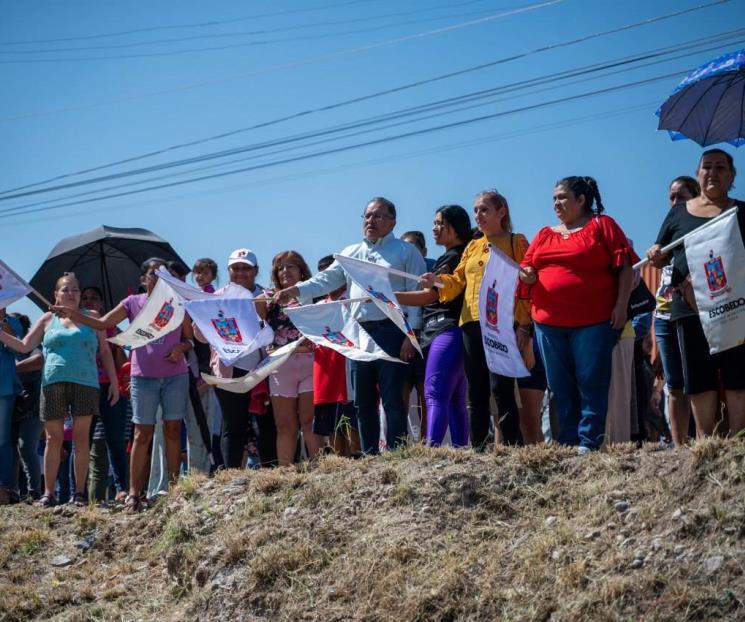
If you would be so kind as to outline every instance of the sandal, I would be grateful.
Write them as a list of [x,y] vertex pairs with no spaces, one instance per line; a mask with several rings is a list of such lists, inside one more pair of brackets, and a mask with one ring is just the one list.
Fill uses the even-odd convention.
[[87,505],[87,502],[85,494],[81,492],[77,492],[70,498],[69,503],[78,507],[83,507]]
[[55,495],[50,493],[45,493],[35,502],[35,506],[45,508],[49,508],[53,507],[58,504]]
[[124,503],[123,512],[129,514],[133,514],[139,512],[141,508],[141,501],[139,496],[135,495],[127,495]]

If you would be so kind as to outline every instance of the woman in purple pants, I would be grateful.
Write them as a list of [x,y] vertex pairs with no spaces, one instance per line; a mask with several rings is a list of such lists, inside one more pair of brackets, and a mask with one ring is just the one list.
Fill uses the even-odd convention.
[[[449,426],[453,446],[464,447],[469,443],[469,423],[466,405],[466,380],[464,368],[463,339],[458,325],[463,301],[463,294],[446,303],[439,302],[436,290],[427,289],[416,292],[396,292],[399,303],[406,305],[424,305],[421,339],[426,360],[425,383],[424,393],[427,406],[426,437],[428,445],[439,446],[442,442]],[[434,274],[450,274],[457,267],[466,244],[471,240],[472,234],[470,219],[466,210],[457,205],[447,205],[436,210],[433,225],[433,233],[436,244],[446,247],[446,251],[436,262],[432,270]]]

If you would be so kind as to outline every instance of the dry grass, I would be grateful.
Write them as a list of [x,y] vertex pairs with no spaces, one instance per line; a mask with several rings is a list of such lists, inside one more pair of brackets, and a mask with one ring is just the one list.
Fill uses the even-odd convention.
[[[115,619],[388,620],[678,620],[745,619],[745,443],[714,439],[680,452],[622,446],[581,459],[565,448],[503,449],[491,454],[411,446],[377,458],[352,461],[330,456],[314,466],[255,472],[227,471],[212,479],[193,477],[183,480],[168,498],[146,513],[130,517],[97,508],[65,509],[58,513],[17,506],[0,510],[0,620],[43,618],[66,620]],[[73,562],[66,568],[51,567],[52,557],[67,554]],[[84,537],[94,537],[93,546],[84,552],[75,545]]]

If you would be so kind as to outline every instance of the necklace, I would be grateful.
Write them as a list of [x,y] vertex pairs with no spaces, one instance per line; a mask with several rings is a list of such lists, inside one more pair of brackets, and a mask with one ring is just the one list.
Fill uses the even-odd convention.
[[566,227],[566,225],[561,225],[562,228],[558,230],[561,236],[564,240],[568,239],[573,234],[578,232],[582,230],[587,223],[583,223],[582,225],[572,229],[571,230]]

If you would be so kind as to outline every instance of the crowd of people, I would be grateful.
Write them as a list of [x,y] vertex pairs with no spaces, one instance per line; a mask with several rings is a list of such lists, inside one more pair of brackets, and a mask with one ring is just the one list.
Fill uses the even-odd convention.
[[[663,247],[737,204],[740,235],[745,236],[745,205],[729,197],[736,173],[732,156],[716,148],[702,154],[695,177],[678,177],[669,186],[669,208],[647,258],[663,271],[655,310],[638,313],[630,304],[633,290],[646,287],[632,267],[639,259],[622,227],[606,212],[596,180],[576,175],[558,180],[553,191],[554,224],[545,225],[532,239],[514,231],[508,199],[494,189],[478,193],[473,206],[474,228],[466,208],[450,204],[436,209],[431,232],[444,253],[434,261],[426,258],[425,236],[417,230],[395,236],[397,208],[388,198],[373,197],[362,213],[362,240],[342,249],[341,254],[421,276],[420,282],[397,275],[389,276],[398,301],[422,348],[422,356],[402,331],[375,305],[361,305],[358,320],[376,344],[394,360],[346,360],[339,352],[310,342],[293,324],[286,309],[346,297],[351,278],[332,256],[322,258],[314,275],[300,253],[287,249],[273,258],[268,289],[260,286],[258,258],[248,248],[236,249],[227,259],[228,282],[252,292],[258,316],[273,329],[273,342],[233,367],[225,365],[187,314],[181,326],[149,344],[126,351],[108,341],[122,322],[136,318],[156,286],[160,267],[184,281],[190,275],[197,287],[217,295],[218,263],[208,258],[197,259],[192,269],[154,257],[143,264],[139,291],[105,311],[101,291],[66,273],[56,283],[53,307],[32,325],[26,317],[0,309],[0,504],[27,498],[46,508],[68,500],[76,505],[117,499],[127,512],[137,512],[185,471],[209,473],[219,468],[281,467],[328,452],[353,457],[399,446],[417,436],[423,443],[485,450],[490,444],[526,445],[553,442],[575,447],[580,456],[601,449],[606,443],[650,440],[678,447],[697,437],[738,432],[745,426],[745,345],[711,355],[692,296],[690,274],[682,244],[665,255]],[[480,288],[492,246],[520,265],[514,313],[515,340],[529,375],[518,379],[490,372],[485,355],[479,312]],[[255,368],[271,352],[295,341],[300,343],[281,368],[245,394],[203,383],[202,371],[220,378],[239,378]],[[651,358],[653,333],[658,355]]]

